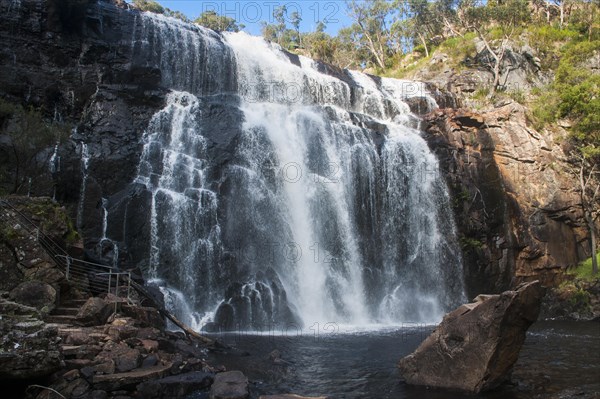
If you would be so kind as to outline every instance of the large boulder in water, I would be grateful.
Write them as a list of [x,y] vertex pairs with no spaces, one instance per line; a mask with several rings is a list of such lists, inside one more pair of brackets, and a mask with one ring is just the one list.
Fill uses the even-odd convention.
[[497,295],[481,295],[476,298],[474,303],[465,304],[445,316],[442,322],[436,329],[419,347],[415,352],[401,359],[398,366],[407,383],[412,384],[466,391],[476,393],[494,388],[505,381],[513,365],[516,361],[530,325],[537,320],[544,291],[539,281],[520,285],[515,291],[507,291]]

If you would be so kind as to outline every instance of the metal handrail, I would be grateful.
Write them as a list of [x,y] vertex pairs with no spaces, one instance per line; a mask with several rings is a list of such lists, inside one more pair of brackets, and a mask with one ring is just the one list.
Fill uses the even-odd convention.
[[[29,229],[24,227],[27,232],[36,237],[37,241],[59,267],[65,267],[67,281],[73,281],[77,278],[77,274],[84,278],[89,277],[90,272],[97,276],[108,275],[108,286],[107,291],[110,292],[112,285],[112,277],[116,275],[115,295],[118,296],[121,275],[127,282],[127,300],[130,301],[130,289],[133,288],[137,293],[151,301],[159,312],[183,330],[185,334],[200,340],[206,344],[213,344],[214,341],[194,331],[179,320],[153,297],[143,286],[131,279],[131,272],[121,272],[113,267],[72,258],[64,249],[49,237],[31,220],[6,200],[0,199],[0,208],[4,207],[14,212],[19,218],[6,212],[0,213],[0,218],[7,217],[19,223],[22,222],[29,225]],[[88,286],[99,288],[97,283],[87,281]],[[97,273],[94,269],[109,270]],[[117,302],[115,302],[115,310],[116,312]]]
[[73,258],[58,244],[43,232],[37,224],[7,201],[0,198],[0,208],[4,208],[9,212],[2,212],[0,218],[7,219],[19,224],[27,233],[34,237],[40,245],[52,259],[56,265],[65,270],[65,278],[73,284],[78,285],[86,289],[104,290],[104,285],[94,281],[90,281],[89,277],[94,276],[108,276],[106,291],[111,294],[113,277],[116,277],[115,290],[115,295],[119,296],[119,288],[122,276],[123,282],[127,282],[127,300],[130,301],[131,285],[131,272],[120,272],[114,267]]

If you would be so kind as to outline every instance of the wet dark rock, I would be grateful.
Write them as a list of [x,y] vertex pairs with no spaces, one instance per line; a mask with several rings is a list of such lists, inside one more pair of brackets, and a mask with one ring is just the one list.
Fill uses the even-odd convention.
[[141,342],[142,346],[147,353],[153,353],[157,351],[159,346],[157,341],[153,340],[146,339],[142,339]]
[[145,398],[181,398],[191,393],[205,389],[212,385],[214,378],[214,374],[198,371],[166,377],[158,380],[145,382],[137,386],[137,392]]
[[93,384],[96,389],[107,391],[117,391],[124,388],[133,389],[139,384],[145,381],[159,379],[167,375],[171,368],[171,364],[159,365],[144,369],[139,369],[128,372],[94,376],[93,380]]
[[411,97],[406,99],[405,102],[408,104],[411,111],[412,112],[417,115],[424,115],[432,111],[430,102],[427,97],[417,96]]
[[132,370],[138,367],[141,362],[141,354],[139,350],[131,348],[126,343],[109,342],[104,347],[102,352],[98,356],[98,358],[114,362],[115,371],[120,373]]
[[215,376],[210,392],[210,399],[243,399],[248,398],[249,394],[248,389],[248,380],[242,372],[238,371],[231,371],[227,372],[219,373]]
[[141,368],[147,368],[152,367],[158,364],[159,360],[159,359],[158,355],[154,354],[150,354],[142,361]]
[[258,398],[261,399],[326,399],[329,397],[325,396],[301,396],[294,394],[279,394],[277,395],[262,395]]
[[86,397],[86,399],[106,399],[108,398],[108,394],[104,391],[99,390],[95,390],[90,392],[89,392]]
[[512,366],[516,362],[528,328],[537,319],[544,291],[539,282],[523,284],[514,291],[506,291],[499,295],[484,295],[477,297],[474,303],[466,304],[447,314],[433,333],[419,346],[415,352],[401,359],[398,366],[407,383],[477,393],[495,388],[508,379]]
[[90,297],[87,301],[80,309],[77,315],[78,320],[83,324],[88,325],[100,325],[105,324],[114,311],[114,305],[98,297]]
[[138,325],[144,327],[154,327],[160,329],[165,329],[165,321],[163,316],[159,312],[156,308],[152,307],[145,307],[125,304],[121,306],[121,311],[124,315],[135,319]]
[[57,292],[52,286],[46,283],[38,281],[25,281],[19,285],[10,292],[10,297],[13,301],[37,308],[47,313],[51,311],[55,306],[57,298]]
[[46,325],[41,319],[40,313],[34,308],[0,299],[0,312],[2,316],[0,320],[0,335],[3,339],[0,343],[0,381],[33,379],[47,376],[59,370],[62,365],[59,349],[59,339],[57,329]]
[[13,248],[5,243],[0,241],[0,290],[10,291],[23,281],[23,273],[18,267],[18,260]]

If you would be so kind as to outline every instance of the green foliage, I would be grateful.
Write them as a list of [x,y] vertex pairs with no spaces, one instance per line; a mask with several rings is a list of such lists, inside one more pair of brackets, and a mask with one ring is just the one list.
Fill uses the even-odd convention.
[[146,11],[155,13],[160,14],[164,14],[165,12],[165,8],[155,1],[151,0],[134,0],[133,3],[135,7],[142,11]]
[[238,32],[240,28],[235,19],[227,16],[218,15],[214,10],[209,10],[202,13],[194,22],[194,23],[219,32]]
[[452,204],[455,209],[457,209],[461,208],[464,204],[470,200],[470,196],[469,192],[463,189],[457,194],[453,196]]
[[489,88],[485,87],[483,87],[476,90],[473,95],[473,99],[481,101],[481,100],[485,100],[489,95],[490,91]]
[[466,251],[472,250],[476,250],[481,249],[484,245],[484,243],[478,239],[469,237],[462,236],[459,241],[460,241],[461,248]]
[[367,2],[354,0],[347,1],[348,14],[354,23],[350,28],[353,32],[357,49],[356,53],[367,57],[362,60],[369,66],[376,67],[383,71],[390,66],[390,61],[393,56],[394,48],[398,51],[397,42],[394,41],[390,30],[388,24],[394,10],[392,3],[384,0],[372,0]]
[[482,1],[474,0],[466,0],[461,3],[461,7],[464,15],[464,23],[470,31],[476,30],[482,33],[486,32],[491,39],[500,38],[507,34],[512,30],[530,20],[530,14],[527,0]]
[[[568,279],[559,286],[558,290],[561,294],[576,311],[585,313],[591,311],[591,300],[592,296],[590,289],[600,283],[600,273],[594,275],[592,272],[592,258],[590,257],[575,267],[567,270],[566,275]],[[595,256],[600,263],[600,251]]]
[[414,62],[403,68],[397,68],[391,71],[384,73],[383,76],[385,76],[400,79],[405,79],[412,78],[413,74],[417,71],[427,66],[430,59],[425,57],[419,59]]
[[0,241],[13,241],[19,238],[19,234],[15,229],[14,227],[9,224],[2,224],[0,228]]
[[534,126],[537,130],[541,130],[544,126],[557,120],[557,111],[559,100],[554,91],[548,88],[539,95],[534,102],[532,113],[534,122]]
[[456,67],[463,62],[466,57],[473,56],[476,54],[475,40],[476,36],[472,31],[462,36],[452,37],[446,40],[439,45],[439,50],[447,54],[454,65]]
[[579,33],[571,29],[567,26],[562,28],[556,24],[548,25],[550,24],[544,24],[542,25],[532,25],[529,29],[532,39],[533,44],[538,45],[542,44],[547,46],[549,44],[558,44],[565,43],[574,39],[577,39],[580,35]]
[[[564,46],[556,73],[555,79],[546,92],[539,96],[534,107],[533,114],[536,120],[536,126],[541,127],[547,124],[552,123],[561,118],[567,118],[574,122],[571,131],[571,137],[580,149],[584,149],[589,154],[594,154],[600,147],[600,75],[590,73],[589,69],[583,64],[596,54],[600,53],[600,40],[569,43]],[[567,35],[572,37],[572,32]]]
[[[567,273],[577,279],[590,282],[600,281],[600,273],[595,275],[592,272],[592,258],[590,257],[582,262],[574,268],[570,269]],[[596,255],[599,265],[600,263],[600,250]]]
[[582,288],[576,288],[569,299],[571,305],[579,307],[587,307],[590,305],[591,297],[590,293]]
[[175,11],[168,8],[164,7],[157,2],[152,0],[133,0],[133,4],[138,10],[146,12],[150,12],[158,14],[163,14],[169,17],[175,18],[185,22],[192,22],[184,14],[179,11]]
[[526,99],[525,92],[522,90],[510,90],[505,92],[506,95],[514,101],[521,104],[525,104],[526,103]]
[[[277,23],[273,24],[270,24],[264,21],[262,23],[262,33],[264,38],[270,41],[277,43],[285,49],[289,50],[293,50],[300,47],[302,40],[299,29],[301,18],[297,12],[293,12],[289,17],[288,14],[287,8],[284,4],[280,6],[275,7],[273,11],[273,17]],[[287,27],[287,19],[290,18],[293,28],[292,30]]]
[[75,229],[71,228],[72,224],[71,223],[69,230],[64,239],[65,239],[66,243],[70,245],[74,244],[81,240],[81,238],[79,234]]
[[302,41],[304,46],[307,50],[310,57],[331,63],[335,63],[334,55],[338,45],[338,41],[322,31],[316,31],[302,36]]
[[166,15],[170,17],[178,19],[185,22],[191,22],[184,14],[178,11],[174,11],[169,9],[170,8],[165,8],[164,13]]
[[[64,208],[62,208],[55,202],[47,198],[39,197],[28,201],[16,204],[16,207],[27,216],[40,221],[39,226],[42,232],[56,238],[60,234],[67,244],[73,244],[79,241],[80,237],[74,226],[73,220],[69,217]],[[14,241],[18,239],[25,239],[28,235],[24,230],[18,231],[8,224],[4,224],[0,223],[0,240]]]

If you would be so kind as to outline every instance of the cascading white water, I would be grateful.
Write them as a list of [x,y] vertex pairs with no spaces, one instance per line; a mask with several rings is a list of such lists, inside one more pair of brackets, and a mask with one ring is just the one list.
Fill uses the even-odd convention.
[[217,206],[215,193],[205,188],[204,170],[207,166],[205,141],[196,124],[196,116],[201,117],[202,110],[198,99],[189,93],[173,92],[168,96],[166,108],[154,116],[144,137],[145,143],[136,181],[146,186],[152,192],[151,240],[151,252],[149,270],[149,276],[154,279],[164,275],[163,267],[172,267],[168,284],[186,293],[187,301],[196,308],[216,300],[209,295],[202,295],[207,290],[198,290],[198,282],[202,279],[208,284],[212,283],[213,266],[218,258],[220,231],[216,216]]
[[[456,242],[447,192],[435,158],[418,131],[418,119],[411,112],[406,100],[418,96],[430,109],[436,105],[421,83],[375,78],[356,72],[341,71],[334,77],[321,72],[322,66],[309,59],[286,54],[277,46],[242,33],[219,36],[207,30],[164,18],[144,14],[132,46],[133,54],[143,58],[144,65],[161,68],[164,86],[177,90],[168,95],[166,107],[154,116],[146,133],[137,181],[151,191],[151,239],[148,275],[162,280],[162,290],[186,305],[176,305],[197,326],[212,316],[217,327],[262,329],[275,323],[304,324],[331,322],[357,324],[437,321],[448,307],[463,299],[461,259]],[[215,65],[214,59],[229,64]],[[181,43],[166,50],[167,44]]]
[[59,146],[58,142],[54,148],[53,154],[50,158],[49,163],[49,172],[52,174],[56,174],[54,173],[60,172],[60,156],[58,152]]
[[88,171],[90,156],[87,144],[82,142],[81,145],[81,159],[82,181],[80,192],[80,196],[77,213],[77,221],[76,219],[77,228],[81,230],[83,224],[84,210],[85,197],[87,185],[88,175]]

